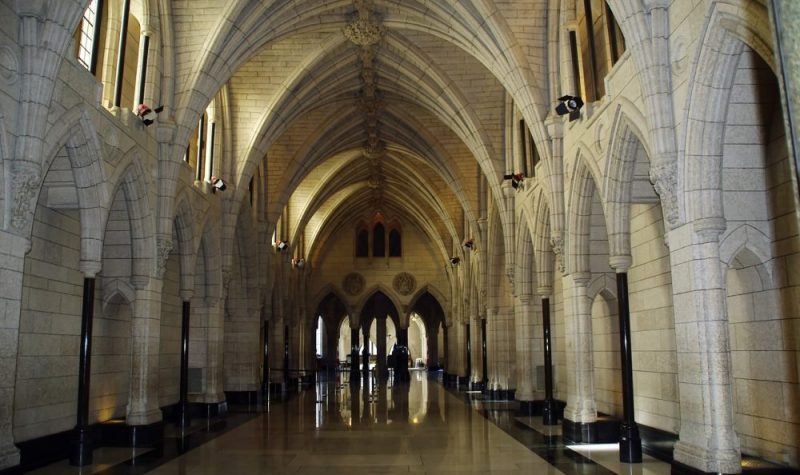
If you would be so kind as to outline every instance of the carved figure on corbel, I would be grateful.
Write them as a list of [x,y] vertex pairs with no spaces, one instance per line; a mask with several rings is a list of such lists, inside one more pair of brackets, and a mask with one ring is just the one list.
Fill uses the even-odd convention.
[[680,218],[677,197],[677,167],[675,163],[669,162],[651,166],[650,171],[650,178],[658,195],[660,197],[666,219],[671,228],[677,227]]
[[563,237],[559,234],[553,234],[551,237],[550,242],[553,252],[555,255],[555,262],[556,266],[561,274],[564,274],[565,270],[565,266],[563,252]]
[[157,266],[156,270],[158,279],[163,279],[166,269],[167,262],[170,254],[174,246],[173,240],[159,237],[157,240]]
[[9,190],[9,195],[11,205],[10,222],[11,231],[18,235],[25,236],[29,233],[32,226],[38,190],[41,182],[41,171],[39,166],[33,163],[27,162],[13,162]]

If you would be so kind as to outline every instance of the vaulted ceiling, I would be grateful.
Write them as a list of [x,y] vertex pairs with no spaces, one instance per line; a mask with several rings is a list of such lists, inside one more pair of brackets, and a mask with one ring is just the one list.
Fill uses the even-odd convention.
[[[193,11],[192,24],[208,27],[203,53],[176,63],[176,77],[190,85],[177,95],[188,115],[201,109],[190,104],[207,103],[222,87],[229,102],[233,158],[230,173],[238,183],[247,183],[262,163],[266,172],[268,213],[273,223],[281,214],[288,216],[289,228],[282,237],[302,244],[309,256],[328,235],[378,211],[417,226],[446,257],[451,247],[480,216],[479,189],[486,187],[489,201],[500,199],[499,188],[505,169],[507,115],[512,107],[522,112],[537,138],[542,138],[541,120],[548,108],[546,67],[547,9],[536,2],[505,2],[502,9],[506,18],[488,1],[311,1],[274,2],[244,1]],[[174,11],[176,25],[190,12],[177,7]],[[176,42],[184,34],[178,28]]]

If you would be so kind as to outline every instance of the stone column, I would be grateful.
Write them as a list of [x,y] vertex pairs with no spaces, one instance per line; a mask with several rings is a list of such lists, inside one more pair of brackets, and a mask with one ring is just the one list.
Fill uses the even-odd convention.
[[359,329],[357,320],[351,317],[350,321],[351,331],[351,351],[350,384],[357,383],[360,381],[359,366]]
[[126,424],[134,426],[147,425],[160,422],[162,417],[158,401],[160,325],[159,317],[160,313],[162,281],[154,278],[135,277],[132,280],[136,291],[133,309],[131,348],[131,376],[129,400],[127,409]]
[[451,344],[454,343],[455,373],[457,377],[457,384],[462,387],[466,388],[468,384],[468,378],[466,360],[466,324],[460,321],[456,321],[453,326],[455,330],[454,334],[455,340],[454,342],[452,337],[450,340]]
[[518,299],[518,311],[515,316],[514,323],[516,338],[516,390],[515,399],[520,401],[520,409],[525,414],[532,414],[535,395],[534,382],[536,378],[534,360],[534,336],[533,332],[534,324],[532,314],[530,295],[521,295]]
[[395,381],[404,382],[410,381],[410,375],[408,367],[408,323],[408,318],[406,318],[405,327],[403,321],[397,329],[398,334],[397,339],[398,341],[395,356]]
[[377,315],[376,318],[377,367],[377,376],[379,381],[384,381],[388,378],[387,357],[387,336],[386,315]]
[[466,367],[467,383],[471,387],[471,375],[473,371],[472,359],[473,349],[473,341],[472,336],[473,326],[468,319],[465,325],[465,351],[464,355]]
[[590,275],[586,273],[577,273],[564,276],[565,306],[565,325],[567,389],[567,404],[564,411],[563,429],[564,437],[575,442],[594,442],[597,414],[594,393],[591,322],[591,302],[587,295],[587,286]]
[[428,355],[428,360],[426,363],[429,368],[439,368],[439,359],[438,355],[439,351],[438,341],[439,327],[438,322],[434,325],[430,325],[426,332],[427,337]]
[[85,466],[93,463],[93,446],[91,438],[91,430],[89,424],[89,410],[91,371],[92,332],[94,313],[95,287],[95,278],[96,272],[84,273],[84,280],[81,319],[81,328],[79,358],[77,417],[76,425],[71,443],[70,458],[70,464],[74,466]]
[[365,382],[368,378],[370,373],[369,363],[370,359],[370,348],[369,350],[370,342],[370,322],[368,318],[367,321],[363,323],[362,329],[363,339],[364,345],[362,357],[363,365],[362,371],[363,371]]
[[[0,346],[0,374],[6,375],[0,378],[0,470],[18,465],[20,461],[20,455],[13,439],[13,428],[15,381],[18,347],[24,265],[24,256],[30,249],[30,241],[17,235],[0,231],[0,281],[0,338],[3,342]],[[93,277],[99,267],[99,262],[93,272],[82,268],[84,275]]]
[[208,305],[207,330],[207,373],[206,390],[202,397],[202,402],[209,404],[223,402],[225,399],[223,388],[224,374],[224,365],[223,361],[224,351],[224,299],[215,299],[212,305]]
[[482,372],[481,387],[485,389],[488,384],[488,356],[487,358],[488,346],[487,339],[488,335],[487,322],[486,318],[480,318],[480,348],[482,367]]
[[483,343],[484,330],[482,324],[482,319],[479,318],[479,315],[475,315],[471,320],[469,327],[469,337],[471,362],[470,367],[470,378],[469,383],[471,388],[477,390],[483,389],[483,381],[485,377],[485,357],[484,353],[485,349]]
[[726,281],[720,264],[719,237],[724,227],[724,222],[706,220],[684,225],[670,231],[668,238],[671,259],[677,352],[681,420],[679,438],[674,450],[674,460],[704,472],[725,473],[737,473],[741,471],[741,460],[739,443],[734,427],[732,382],[729,335],[726,304]]

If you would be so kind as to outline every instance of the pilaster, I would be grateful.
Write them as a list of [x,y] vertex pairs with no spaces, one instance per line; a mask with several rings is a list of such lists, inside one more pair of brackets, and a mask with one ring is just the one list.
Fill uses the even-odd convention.
[[674,452],[674,460],[704,472],[725,473],[737,473],[741,471],[741,460],[739,442],[734,427],[729,332],[727,318],[725,280],[720,264],[719,237],[724,228],[724,221],[705,220],[677,227],[669,232],[670,252],[675,312],[675,326],[678,357],[678,372],[681,412],[681,428]]

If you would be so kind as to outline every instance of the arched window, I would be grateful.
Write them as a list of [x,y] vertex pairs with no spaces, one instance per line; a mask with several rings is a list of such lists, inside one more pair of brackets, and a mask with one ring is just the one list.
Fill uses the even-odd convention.
[[357,230],[356,239],[356,257],[369,257],[369,234],[367,229],[361,229]]
[[[578,20],[578,37],[580,37],[580,58],[578,62],[573,48],[573,67],[579,62],[584,98],[587,102],[595,101],[605,95],[605,77],[624,52],[626,47],[624,38],[617,22],[606,1],[598,0],[583,0],[576,3],[576,16]],[[571,49],[574,40],[571,36]]]
[[389,257],[401,257],[402,253],[402,244],[400,231],[395,228],[390,231],[389,236]]
[[98,55],[102,51],[99,44],[102,34],[101,25],[103,4],[101,0],[92,0],[85,11],[82,20],[76,33],[76,45],[77,49],[76,53],[78,62],[91,72],[94,76],[97,74]]
[[382,223],[376,223],[373,229],[373,257],[383,257],[386,255],[385,250],[385,229]]

